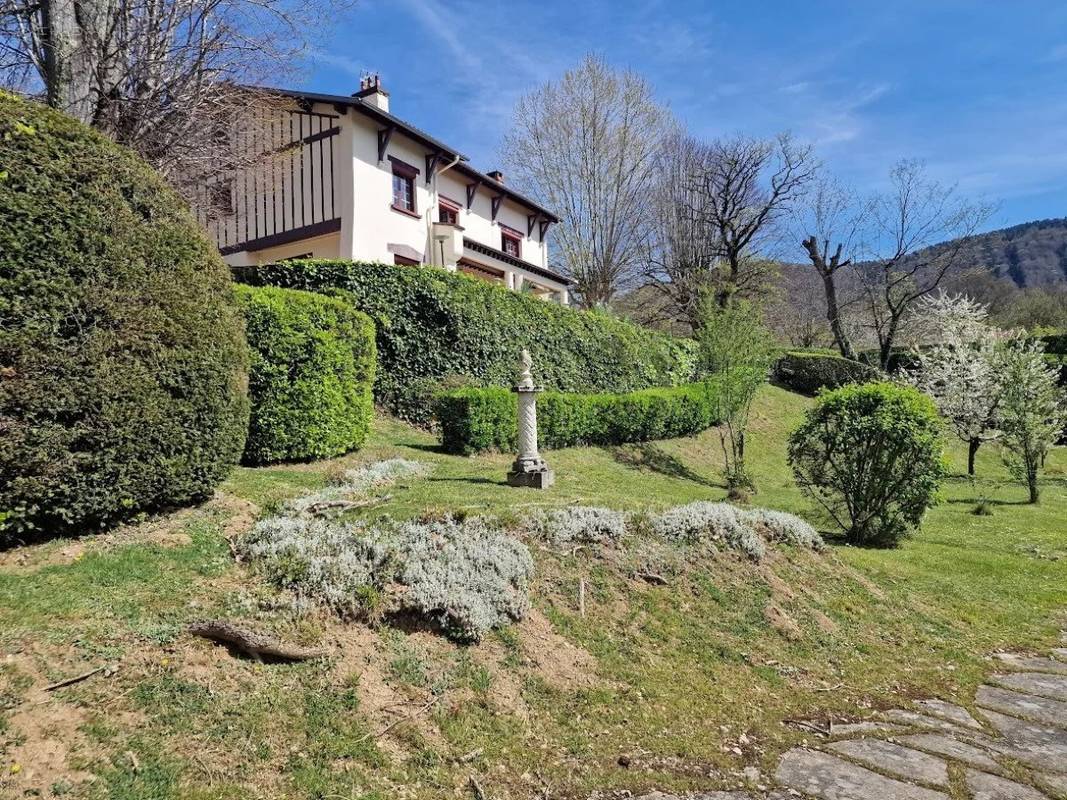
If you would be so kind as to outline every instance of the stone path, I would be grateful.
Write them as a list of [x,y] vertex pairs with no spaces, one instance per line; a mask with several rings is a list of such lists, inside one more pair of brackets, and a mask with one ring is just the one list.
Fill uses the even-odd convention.
[[[1067,800],[1067,647],[1059,647],[1043,658],[1014,654],[998,654],[1000,671],[976,690],[974,712],[939,699],[917,701],[911,709],[893,709],[861,722],[833,726],[830,733],[813,746],[793,748],[782,757],[773,780],[778,786],[768,794],[740,791],[689,795],[685,800],[966,800]],[[677,796],[654,793],[639,800],[683,800]]]

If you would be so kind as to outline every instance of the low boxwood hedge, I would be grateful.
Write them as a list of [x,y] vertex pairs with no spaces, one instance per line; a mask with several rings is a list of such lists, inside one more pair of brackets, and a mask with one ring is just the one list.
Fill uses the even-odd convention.
[[851,383],[865,383],[878,380],[880,376],[879,370],[867,364],[846,359],[839,356],[822,353],[799,351],[789,351],[780,356],[774,367],[773,376],[775,383],[798,393],[813,395],[823,388],[833,389]]
[[521,349],[530,349],[538,378],[548,389],[569,392],[625,392],[653,387],[678,385],[693,380],[696,365],[695,344],[690,340],[674,338],[602,314],[571,309],[460,274],[433,267],[410,267],[332,260],[309,260],[234,269],[237,280],[256,285],[271,285],[330,293],[339,291],[356,308],[369,314],[376,325],[379,366],[375,386],[376,401],[401,418],[428,423],[432,412],[432,402],[443,381],[460,375],[475,386],[512,386]]
[[249,384],[252,413],[244,456],[245,464],[261,464],[287,460],[307,460],[335,456],[360,447],[366,439],[373,411],[372,385],[375,369],[375,330],[370,318],[339,299],[307,292],[267,287],[237,286],[237,295],[244,312],[252,360]]
[[[538,396],[538,445],[548,449],[587,445],[613,445],[693,435],[715,425],[714,381],[672,387],[648,389],[618,394],[586,394],[546,392]],[[460,389],[441,393],[436,397],[435,409],[442,445],[447,452],[468,455],[489,450],[514,451],[517,445],[517,403],[515,394],[508,389],[491,387]]]

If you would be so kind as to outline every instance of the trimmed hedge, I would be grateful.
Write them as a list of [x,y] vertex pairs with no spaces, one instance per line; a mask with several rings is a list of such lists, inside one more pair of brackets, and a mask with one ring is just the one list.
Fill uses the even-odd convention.
[[[546,392],[538,396],[538,444],[548,449],[587,445],[612,445],[694,435],[718,423],[714,416],[713,381],[675,387],[647,389],[623,394],[579,394]],[[441,393],[436,399],[435,409],[442,445],[447,452],[468,455],[489,450],[514,451],[517,445],[517,396],[508,389],[492,387],[460,389]]]
[[262,464],[286,460],[310,460],[335,456],[361,447],[366,438],[373,412],[372,386],[375,368],[374,326],[369,317],[340,300],[308,292],[275,288],[238,286],[236,291],[245,315],[247,334],[252,356],[249,386],[252,413],[244,456],[245,463]]
[[652,387],[677,385],[693,380],[696,366],[695,343],[674,338],[598,313],[573,310],[470,277],[431,267],[410,267],[331,260],[308,260],[234,269],[238,280],[255,285],[271,285],[330,293],[338,291],[357,308],[370,315],[376,325],[379,366],[375,386],[375,399],[399,417],[426,423],[432,414],[433,398],[446,378],[463,375],[469,383],[481,386],[509,386],[514,383],[520,351],[525,346],[532,354],[538,379],[549,389],[570,392],[625,392]]
[[813,396],[821,389],[826,388],[833,389],[851,383],[866,383],[878,380],[881,374],[879,370],[867,364],[850,360],[835,355],[798,351],[792,351],[783,354],[775,364],[773,374],[775,383],[796,392]]
[[244,447],[248,421],[247,351],[228,269],[178,197],[151,168],[131,152],[62,114],[0,91],[0,544],[57,533],[89,531],[137,512],[205,499],[236,463]]

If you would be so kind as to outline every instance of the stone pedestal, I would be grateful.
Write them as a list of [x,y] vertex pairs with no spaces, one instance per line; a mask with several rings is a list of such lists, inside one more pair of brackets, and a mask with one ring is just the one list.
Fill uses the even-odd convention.
[[514,390],[518,396],[518,436],[519,454],[507,476],[508,483],[513,486],[543,489],[550,487],[554,482],[554,473],[538,452],[537,439],[537,422],[536,397],[543,389],[534,384],[529,353],[524,350],[522,356],[523,369]]

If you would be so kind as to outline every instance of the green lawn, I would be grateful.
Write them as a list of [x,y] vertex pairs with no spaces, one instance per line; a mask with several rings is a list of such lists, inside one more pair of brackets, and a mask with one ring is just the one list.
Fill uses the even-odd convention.
[[[545,454],[557,473],[557,486],[545,493],[504,486],[509,456],[450,457],[437,451],[433,437],[398,423],[379,419],[363,452],[329,462],[236,471],[212,503],[90,539],[54,542],[0,555],[0,797],[40,787],[41,795],[98,798],[426,798],[468,796],[471,775],[492,798],[587,797],[594,789],[701,789],[740,785],[746,765],[770,771],[778,754],[805,735],[782,721],[796,717],[848,715],[930,693],[967,703],[974,686],[993,668],[985,656],[999,648],[1036,648],[1053,643],[1067,598],[1067,452],[1050,457],[1041,506],[1026,506],[1024,487],[1012,485],[992,446],[980,452],[977,485],[955,475],[918,534],[895,551],[865,550],[835,545],[826,555],[781,551],[757,566],[728,554],[699,563],[679,563],[664,587],[633,578],[639,556],[633,548],[606,553],[535,551],[534,617],[471,647],[459,647],[426,630],[346,623],[314,609],[297,610],[231,557],[225,539],[285,498],[323,486],[347,466],[399,455],[433,465],[430,474],[389,488],[365,517],[457,510],[511,517],[532,506],[576,503],[643,509],[726,496],[716,473],[720,457],[716,431],[692,439],[618,448],[579,448]],[[760,398],[748,449],[760,490],[753,503],[814,516],[793,485],[784,457],[785,438],[811,401],[770,388]],[[299,641],[326,643],[338,654],[327,662],[266,666],[238,659],[180,632],[189,620],[214,613],[241,618]],[[46,696],[40,686],[109,662],[119,669]],[[971,513],[979,494],[995,501],[992,517]],[[586,616],[578,614],[578,582],[587,584]],[[953,443],[950,454],[956,471],[963,465],[963,451]]]

